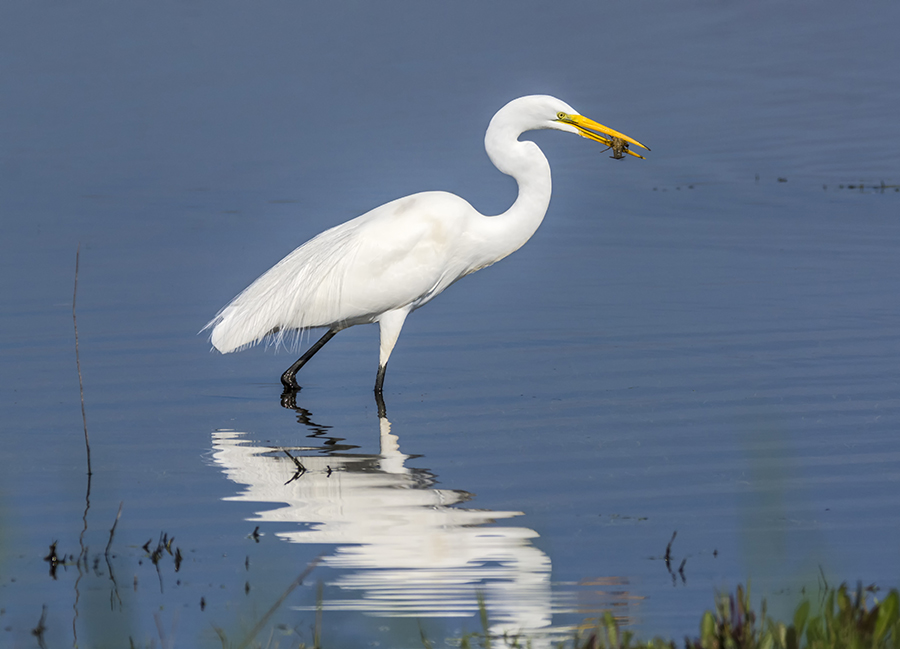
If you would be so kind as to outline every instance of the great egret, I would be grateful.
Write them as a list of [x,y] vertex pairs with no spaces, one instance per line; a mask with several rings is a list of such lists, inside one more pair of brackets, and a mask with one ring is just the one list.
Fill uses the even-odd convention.
[[615,159],[627,154],[644,157],[628,149],[629,143],[648,149],[636,140],[582,116],[566,103],[551,96],[537,95],[513,99],[493,116],[485,136],[485,150],[496,168],[518,181],[518,197],[505,213],[487,218],[462,198],[446,192],[424,192],[397,199],[324,232],[294,250],[226,305],[204,329],[212,328],[211,343],[219,352],[228,353],[248,347],[271,335],[276,344],[307,329],[324,327],[328,330],[280,377],[286,392],[299,389],[296,372],[338,332],[350,326],[378,322],[380,329],[380,354],[375,386],[376,395],[382,393],[386,366],[407,316],[463,277],[505,258],[527,242],[543,220],[551,197],[550,165],[536,143],[517,139],[527,130],[553,129],[583,136],[612,148]]

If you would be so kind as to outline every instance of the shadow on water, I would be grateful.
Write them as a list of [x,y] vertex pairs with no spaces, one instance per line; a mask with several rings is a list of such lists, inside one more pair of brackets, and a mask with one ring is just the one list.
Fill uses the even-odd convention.
[[[553,612],[574,612],[572,596],[552,592],[550,558],[531,542],[539,535],[524,525],[501,524],[524,514],[516,511],[496,511],[463,507],[476,496],[464,490],[438,488],[438,478],[428,469],[410,465],[421,456],[405,454],[387,416],[383,400],[377,395],[379,452],[363,454],[297,403],[297,392],[284,394],[281,405],[294,411],[298,422],[309,431],[307,444],[287,446],[266,445],[253,441],[254,433],[224,429],[212,433],[212,459],[229,479],[241,487],[238,493],[223,500],[266,504],[249,519],[263,529],[268,525],[278,526],[277,538],[291,543],[335,546],[321,557],[321,567],[333,569],[336,575],[319,606],[325,611],[357,612],[384,618],[435,618],[472,617],[478,613],[480,596],[489,614],[491,634],[536,637],[572,629],[552,628]],[[605,594],[609,599],[591,614],[615,607],[622,622],[633,622],[628,606],[638,598],[623,591]],[[628,580],[612,579],[608,585],[620,586]]]

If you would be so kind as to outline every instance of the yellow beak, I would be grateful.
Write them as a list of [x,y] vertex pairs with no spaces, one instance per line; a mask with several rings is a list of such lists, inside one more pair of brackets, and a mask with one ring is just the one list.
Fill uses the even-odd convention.
[[636,140],[628,136],[580,115],[569,115],[561,112],[556,121],[572,125],[578,130],[579,134],[587,138],[604,144],[614,150],[614,157],[621,157],[622,152],[643,159],[643,156],[630,150],[627,145],[633,144],[646,150],[651,150]]

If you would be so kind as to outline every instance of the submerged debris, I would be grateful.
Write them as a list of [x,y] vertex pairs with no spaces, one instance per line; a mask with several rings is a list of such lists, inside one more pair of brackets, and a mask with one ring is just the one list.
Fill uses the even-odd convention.
[[49,554],[42,559],[50,564],[50,575],[54,580],[57,579],[56,571],[62,560],[58,556],[56,551],[57,541],[54,541],[49,547]]
[[670,565],[672,557],[671,552],[672,545],[677,535],[677,530],[674,530],[671,538],[666,547],[664,558],[667,569],[671,572]]
[[47,605],[42,605],[42,613],[36,627],[31,630],[31,634],[37,639],[38,645],[42,648],[46,647],[44,640],[44,633],[46,632],[47,628],[45,624],[47,612]]

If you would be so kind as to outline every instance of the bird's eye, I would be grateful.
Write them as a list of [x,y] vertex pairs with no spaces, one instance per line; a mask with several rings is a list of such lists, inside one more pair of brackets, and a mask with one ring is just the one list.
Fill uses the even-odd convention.
[[557,119],[562,120],[567,118],[568,117],[566,113],[564,112],[558,112],[557,115]]

